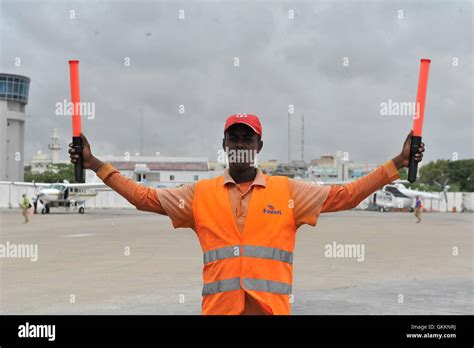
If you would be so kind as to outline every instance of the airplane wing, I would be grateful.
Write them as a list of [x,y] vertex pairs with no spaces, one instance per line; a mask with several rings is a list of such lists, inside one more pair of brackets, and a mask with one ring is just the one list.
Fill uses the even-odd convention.
[[27,187],[34,187],[32,188],[39,187],[48,187],[52,185],[51,183],[44,183],[26,182],[16,182],[4,181],[0,181],[0,185],[11,185]]
[[[342,180],[336,181],[338,180],[330,181],[311,181],[314,183],[318,185],[344,185],[355,181],[363,177],[362,175],[361,177],[348,179],[349,180]],[[406,180],[396,179],[398,180],[393,181],[392,184],[396,183],[400,183],[407,184],[410,182]]]
[[400,192],[406,196],[410,198],[416,198],[416,196],[427,199],[434,199],[439,200],[444,199],[438,194],[434,194],[426,192],[414,190],[403,189],[399,189]]
[[442,200],[444,198],[439,195],[439,194],[437,195],[429,193],[423,192],[419,192],[414,196],[418,195],[420,197],[428,199]]
[[86,188],[84,189],[91,188],[91,189],[98,188],[104,188],[108,187],[106,184],[102,183],[60,183],[63,185],[67,187],[76,188]]
[[[363,177],[362,175],[362,177],[354,178],[346,180],[338,181],[315,181],[314,183],[318,184],[319,185],[344,185],[355,181]],[[397,179],[391,183],[400,183],[406,184],[410,183],[406,180]]]
[[399,179],[396,180],[391,183],[393,184],[398,183],[405,184],[409,184],[411,183],[407,180]]
[[58,184],[68,187],[79,188],[92,188],[90,189],[97,188],[105,188],[108,186],[103,183],[69,183],[65,182],[59,183],[61,182],[55,183],[47,183],[25,182],[16,182],[4,181],[0,181],[0,186],[1,184],[6,185],[11,185],[36,188],[41,187],[50,187],[51,185]]

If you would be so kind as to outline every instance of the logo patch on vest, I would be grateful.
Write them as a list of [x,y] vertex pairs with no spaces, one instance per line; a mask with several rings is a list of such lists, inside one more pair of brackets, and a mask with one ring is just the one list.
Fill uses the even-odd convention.
[[263,213],[266,214],[278,215],[282,215],[282,212],[280,208],[280,210],[276,210],[274,206],[270,204],[266,204],[268,205],[264,208],[263,209]]

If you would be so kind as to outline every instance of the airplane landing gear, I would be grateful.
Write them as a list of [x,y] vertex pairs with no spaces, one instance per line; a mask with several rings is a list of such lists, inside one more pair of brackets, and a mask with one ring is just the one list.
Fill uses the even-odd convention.
[[49,204],[47,204],[42,208],[41,213],[42,214],[49,214],[50,212],[50,208]]
[[85,211],[84,207],[81,206],[78,211],[80,215],[81,214],[84,214]]

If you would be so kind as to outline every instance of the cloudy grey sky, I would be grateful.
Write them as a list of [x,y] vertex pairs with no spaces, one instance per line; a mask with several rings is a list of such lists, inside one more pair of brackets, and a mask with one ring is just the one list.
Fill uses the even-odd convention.
[[[83,128],[96,154],[122,155],[126,151],[134,153],[140,150],[140,114],[143,109],[144,155],[162,154],[172,156],[206,156],[214,161],[221,144],[223,126],[226,116],[235,113],[254,113],[262,117],[264,145],[261,159],[287,160],[287,108],[292,103],[296,109],[292,121],[292,159],[300,157],[300,119],[305,114],[305,160],[317,158],[324,153],[347,151],[351,160],[381,163],[397,154],[412,124],[410,116],[381,116],[381,102],[415,102],[420,58],[432,58],[425,116],[424,140],[427,145],[426,160],[451,159],[454,151],[462,158],[473,158],[473,1],[179,1],[24,1],[0,0],[1,72],[21,74],[31,78],[26,130],[26,160],[39,150],[46,152],[53,128],[58,128],[63,146],[63,158],[67,158],[66,145],[70,140],[71,124],[69,117],[55,115],[55,104],[70,97],[68,59],[80,59],[81,100],[95,103],[95,119],[83,119]],[[21,66],[15,67],[15,57],[21,57]],[[185,114],[179,114],[179,105],[185,105]],[[130,67],[123,64],[126,57],[130,57]],[[239,58],[239,67],[234,66],[235,57]],[[344,66],[344,57],[348,58],[349,66]],[[184,11],[184,20],[178,17]]]

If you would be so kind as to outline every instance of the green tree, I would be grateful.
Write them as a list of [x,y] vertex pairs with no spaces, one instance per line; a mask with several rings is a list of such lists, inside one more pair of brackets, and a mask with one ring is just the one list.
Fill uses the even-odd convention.
[[[432,161],[419,168],[419,175],[418,180],[414,183],[409,185],[409,188],[426,191],[442,191],[443,189],[442,185],[449,179],[447,183],[450,187],[450,191],[474,192],[474,159],[468,159],[455,161],[445,160],[440,160]],[[408,170],[404,168],[399,171],[400,173],[401,179],[406,179]]]
[[74,173],[74,168],[73,164],[61,163],[56,164],[48,164],[47,170],[43,173],[39,174],[33,174],[29,171],[25,172],[25,181],[30,182],[34,181],[36,182],[51,183],[62,182],[66,180],[72,183],[75,182]]
[[474,159],[465,160],[449,161],[449,170],[448,177],[455,183],[459,185],[459,190],[465,192],[474,192]]

